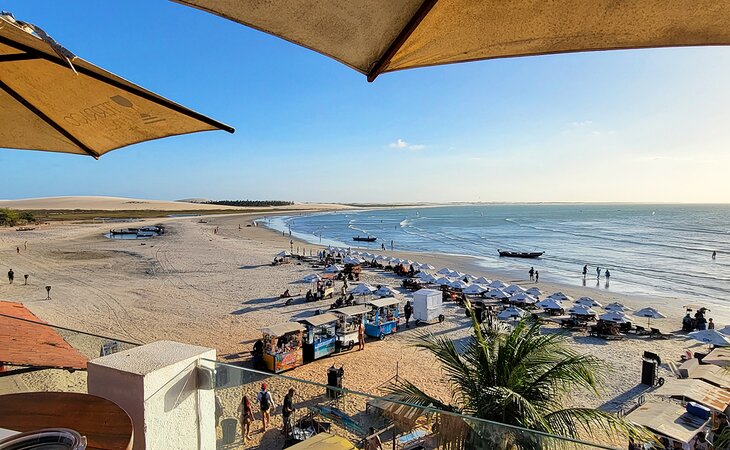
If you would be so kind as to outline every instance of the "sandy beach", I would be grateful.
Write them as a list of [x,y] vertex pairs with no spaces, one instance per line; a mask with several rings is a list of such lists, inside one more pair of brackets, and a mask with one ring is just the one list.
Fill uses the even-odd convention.
[[[0,229],[0,267],[4,273],[11,267],[17,275],[15,284],[0,283],[0,299],[22,303],[49,323],[141,343],[167,339],[216,348],[220,361],[235,363],[246,359],[254,341],[259,338],[262,327],[310,315],[316,309],[328,307],[330,300],[308,304],[298,300],[287,306],[277,296],[288,288],[294,296],[305,293],[309,285],[297,282],[315,270],[303,264],[270,265],[275,254],[290,247],[290,238],[261,227],[248,226],[258,214],[208,216],[202,224],[198,218],[169,218],[139,222],[147,224],[165,223],[167,234],[146,241],[106,239],[102,236],[110,224],[52,223],[27,232]],[[445,323],[402,330],[383,341],[369,341],[365,352],[351,352],[320,360],[291,371],[286,375],[326,383],[326,369],[333,364],[345,367],[345,388],[377,394],[377,387],[395,375],[398,366],[399,375],[446,399],[449,392],[432,357],[411,347],[414,338],[425,330],[458,339],[470,335],[463,309],[448,303]],[[649,350],[660,354],[663,360],[676,361],[684,349],[701,350],[703,345],[679,336],[669,340],[650,340],[645,337],[628,337],[622,341],[611,342],[574,332],[569,341],[578,351],[593,354],[605,360],[612,369],[598,398],[582,393],[571,398],[578,405],[618,410],[638,395],[652,391],[639,384],[642,352]],[[605,305],[616,300],[637,309],[651,304],[669,317],[652,324],[667,333],[681,329],[682,300],[631,297],[588,287],[567,286],[540,280],[539,287],[547,293],[561,291],[576,298],[587,294]],[[85,374],[47,371],[2,379],[1,391],[62,388],[85,390]],[[381,252],[429,263],[528,287],[533,284],[526,279],[504,278],[504,274],[483,272],[474,259],[454,256]],[[399,287],[401,279],[382,271],[365,270],[361,281]],[[240,391],[223,391],[224,415],[235,417]],[[728,312],[712,311],[718,328],[730,323]],[[316,247],[296,240],[294,250],[317,252]],[[29,274],[29,285],[16,282],[23,274]],[[46,300],[45,285],[52,286],[52,300]],[[663,366],[662,375],[671,383],[671,373]],[[544,332],[554,332],[558,326],[547,325]],[[636,318],[635,324],[646,325],[645,319]]]

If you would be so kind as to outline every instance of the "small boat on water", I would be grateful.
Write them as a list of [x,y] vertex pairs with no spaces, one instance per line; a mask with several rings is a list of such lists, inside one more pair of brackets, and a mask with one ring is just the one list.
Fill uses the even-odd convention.
[[353,237],[354,242],[355,241],[362,242],[375,242],[377,239],[377,237],[368,236],[366,237],[357,236]]
[[505,251],[498,249],[500,257],[505,257],[528,258],[537,258],[543,255],[545,252],[523,252],[509,251]]

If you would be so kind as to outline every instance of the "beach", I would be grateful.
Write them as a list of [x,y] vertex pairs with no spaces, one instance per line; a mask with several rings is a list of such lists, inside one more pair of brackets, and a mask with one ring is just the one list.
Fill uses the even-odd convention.
[[[291,247],[305,254],[318,251],[317,247],[270,230],[263,227],[250,226],[261,213],[207,216],[203,224],[198,217],[166,218],[138,222],[147,225],[164,223],[166,234],[147,240],[112,240],[101,237],[110,224],[61,222],[41,226],[32,231],[0,230],[0,269],[16,271],[16,284],[0,283],[0,299],[22,303],[48,323],[144,344],[164,339],[216,348],[220,360],[232,363],[248,359],[249,351],[263,327],[311,315],[315,309],[329,307],[329,300],[308,304],[298,300],[287,306],[277,297],[288,288],[293,296],[303,295],[310,285],[297,282],[315,270],[305,265],[289,264],[271,266],[274,255]],[[382,341],[370,341],[363,352],[351,352],[315,361],[286,373],[291,376],[325,384],[327,368],[334,364],[345,367],[345,388],[378,395],[378,387],[396,374],[447,400],[450,393],[432,356],[411,347],[418,334],[426,331],[443,334],[455,340],[469,336],[469,323],[461,308],[450,302],[445,309],[446,320],[440,324],[404,329]],[[652,340],[641,336],[610,342],[581,333],[571,333],[568,341],[578,351],[601,357],[611,368],[598,397],[579,392],[569,400],[576,405],[618,410],[638,395],[652,391],[640,383],[641,357],[645,350],[660,354],[663,360],[677,361],[685,349],[700,350],[707,347],[680,336],[669,340]],[[631,296],[584,287],[568,286],[541,280],[538,286],[547,293],[561,291],[576,298],[587,294],[605,305],[616,300],[635,309],[653,305],[668,317],[651,323],[666,333],[681,329],[682,305],[668,299]],[[525,277],[505,277],[498,272],[486,273],[474,257],[385,251],[380,253],[426,262],[438,268],[444,267],[530,287],[534,284]],[[84,374],[52,370],[0,380],[0,390],[31,390],[61,387],[84,391]],[[373,285],[383,284],[398,288],[402,280],[389,273],[367,269],[360,280]],[[231,390],[224,398],[224,415],[236,416],[237,391]],[[727,311],[711,311],[719,329],[730,322]],[[670,371],[663,367],[659,373],[672,383]],[[46,300],[46,285],[52,286],[52,300]],[[28,273],[29,286],[17,281]],[[546,325],[545,332],[555,332],[557,325]],[[646,325],[646,319],[635,318],[634,324]]]

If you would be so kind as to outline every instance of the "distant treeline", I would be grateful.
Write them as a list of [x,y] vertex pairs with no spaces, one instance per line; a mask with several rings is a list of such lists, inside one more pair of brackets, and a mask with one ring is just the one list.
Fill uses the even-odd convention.
[[35,218],[32,212],[28,211],[19,211],[10,209],[0,208],[0,226],[14,226],[20,223],[31,223],[35,221]]
[[218,200],[216,201],[208,201],[203,203],[210,204],[227,206],[244,207],[258,207],[281,206],[287,206],[295,204],[291,201],[267,200]]

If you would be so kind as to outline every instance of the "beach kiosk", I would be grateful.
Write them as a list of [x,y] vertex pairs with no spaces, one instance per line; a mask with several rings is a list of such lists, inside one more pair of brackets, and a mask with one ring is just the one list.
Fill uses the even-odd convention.
[[358,343],[358,330],[360,321],[363,320],[366,313],[370,312],[371,308],[367,305],[356,305],[332,310],[329,312],[335,315],[338,319],[336,323],[336,343],[337,351],[348,350],[352,349],[354,345]]
[[336,325],[339,317],[331,313],[326,313],[297,320],[304,326],[303,351],[303,357],[305,362],[309,362],[329,355],[335,352],[337,336],[336,335]]
[[433,289],[422,289],[417,291],[413,295],[413,315],[416,325],[422,322],[428,323],[432,323],[436,321],[443,322],[444,318],[443,309],[443,292]]
[[376,337],[383,340],[385,336],[396,332],[399,316],[400,300],[392,297],[387,297],[370,301],[366,304],[372,309],[365,315],[365,334],[372,337]]
[[262,329],[264,347],[263,356],[263,361],[267,369],[274,373],[278,373],[303,365],[302,335],[304,328],[300,323],[294,322],[287,322],[267,327]]

